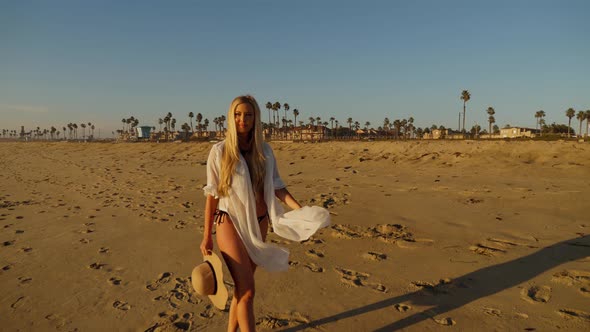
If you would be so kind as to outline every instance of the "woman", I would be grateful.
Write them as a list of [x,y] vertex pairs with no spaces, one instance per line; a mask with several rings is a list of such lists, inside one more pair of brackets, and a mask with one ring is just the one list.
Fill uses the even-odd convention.
[[209,255],[213,248],[212,235],[212,224],[217,225],[216,238],[220,250],[235,284],[233,298],[230,305],[228,331],[255,331],[255,325],[253,309],[253,299],[255,294],[254,275],[257,265],[271,271],[288,270],[288,250],[265,242],[270,220],[276,221],[284,213],[281,205],[276,201],[275,196],[292,209],[298,209],[302,207],[291,195],[279,175],[272,149],[263,140],[259,107],[253,96],[239,96],[232,101],[228,113],[228,127],[226,139],[212,147],[207,164],[207,185],[204,189],[206,197],[204,237],[200,246],[203,256]]

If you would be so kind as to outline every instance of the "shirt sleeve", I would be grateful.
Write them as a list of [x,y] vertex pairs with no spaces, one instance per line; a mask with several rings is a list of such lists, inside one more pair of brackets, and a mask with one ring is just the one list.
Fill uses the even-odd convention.
[[276,190],[286,188],[287,186],[281,178],[278,169],[276,161],[276,159],[273,152],[271,151],[272,160],[273,164],[273,181],[274,189]]
[[207,183],[203,190],[205,196],[210,195],[216,198],[219,198],[218,189],[217,191],[220,180],[220,170],[219,168],[220,164],[219,160],[220,156],[219,157],[220,152],[216,145],[211,150],[207,162]]

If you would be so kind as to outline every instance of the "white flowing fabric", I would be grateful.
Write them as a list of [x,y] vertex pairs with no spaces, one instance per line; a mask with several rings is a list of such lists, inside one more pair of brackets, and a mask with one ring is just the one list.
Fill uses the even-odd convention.
[[[270,243],[263,242],[256,214],[256,204],[246,161],[240,156],[240,161],[237,165],[228,196],[219,197],[217,189],[220,177],[222,153],[225,142],[222,141],[214,145],[211,149],[207,163],[207,185],[203,188],[205,195],[211,195],[219,199],[218,208],[228,213],[253,262],[269,271],[280,271],[288,269],[289,250]],[[276,234],[290,240],[299,241],[306,240],[319,229],[330,224],[329,212],[325,209],[320,207],[305,207],[285,213],[281,205],[275,196],[275,190],[286,187],[279,175],[272,148],[265,142],[262,147],[265,159],[266,174],[264,184],[264,197],[271,223]]]

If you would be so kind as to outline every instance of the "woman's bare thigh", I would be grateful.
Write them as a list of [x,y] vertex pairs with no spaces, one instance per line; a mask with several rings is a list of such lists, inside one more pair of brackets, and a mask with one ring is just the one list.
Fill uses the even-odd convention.
[[253,288],[253,273],[251,260],[244,245],[228,215],[223,215],[221,223],[217,225],[216,234],[218,245],[224,259],[236,286],[239,290],[240,287]]

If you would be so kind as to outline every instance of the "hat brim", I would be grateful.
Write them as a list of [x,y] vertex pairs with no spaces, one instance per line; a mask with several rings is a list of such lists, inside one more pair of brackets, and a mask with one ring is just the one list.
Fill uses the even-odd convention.
[[212,295],[208,295],[214,306],[222,310],[225,310],[228,297],[228,291],[223,280],[223,268],[222,263],[219,257],[212,251],[210,255],[204,256],[204,260],[212,266],[216,280],[216,292]]

